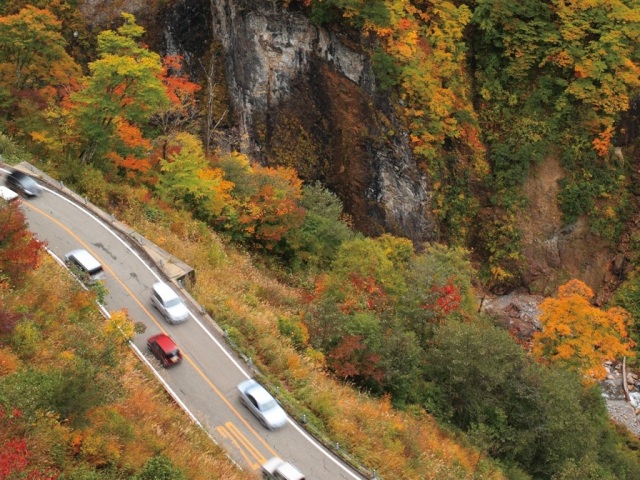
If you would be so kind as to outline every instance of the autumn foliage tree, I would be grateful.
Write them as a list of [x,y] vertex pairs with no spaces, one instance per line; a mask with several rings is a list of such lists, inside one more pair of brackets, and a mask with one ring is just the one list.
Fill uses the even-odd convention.
[[627,327],[631,319],[629,313],[619,307],[602,310],[594,306],[590,302],[594,295],[593,291],[581,281],[574,279],[559,288],[556,298],[548,298],[540,305],[541,313],[540,320],[543,326],[543,331],[534,333],[533,354],[544,360],[559,364],[594,379],[602,379],[607,375],[602,362],[626,356],[633,356],[634,342],[628,338]]
[[0,17],[0,90],[4,95],[27,89],[35,90],[43,88],[69,84],[75,75],[79,75],[79,68],[65,50],[66,41],[61,33],[61,23],[49,10],[27,5],[16,14]]
[[90,75],[85,79],[85,85],[82,91],[73,96],[75,122],[82,133],[83,143],[78,156],[85,163],[97,162],[99,167],[120,167],[126,172],[143,173],[152,168],[147,157],[151,147],[148,129],[150,117],[165,110],[169,102],[166,88],[161,79],[162,63],[159,55],[151,51],[138,41],[145,30],[136,24],[132,14],[122,13],[124,22],[116,31],[106,30],[98,35],[98,59],[89,64]]
[[196,93],[202,88],[197,83],[191,82],[183,70],[183,57],[176,55],[169,55],[163,58],[161,80],[166,90],[166,94],[169,101],[168,107],[163,111],[158,113],[151,119],[151,123],[159,126],[161,130],[160,158],[166,160],[168,153],[168,145],[174,136],[187,129],[197,116],[197,110]]
[[14,135],[29,141],[33,135],[42,137],[47,129],[47,109],[52,105],[56,105],[71,91],[76,90],[81,73],[80,68],[65,50],[66,42],[62,34],[62,23],[47,9],[27,5],[14,15],[0,16],[0,112],[5,114],[5,128]]
[[328,357],[328,365],[335,375],[346,380],[362,380],[370,378],[378,383],[383,379],[384,373],[379,365],[380,361],[380,355],[376,353],[372,353],[368,347],[363,343],[363,339],[361,335],[349,335],[342,338],[339,343],[330,353]]
[[232,182],[234,187],[230,193],[233,200],[225,208],[223,214],[215,223],[219,227],[228,231],[238,240],[245,242],[254,247],[282,254],[288,250],[286,238],[288,233],[293,229],[299,228],[304,222],[305,211],[300,205],[302,193],[302,182],[294,169],[281,167],[263,167],[258,164],[251,164],[247,156],[235,152],[218,159],[215,163],[224,173],[226,180]]
[[3,277],[13,284],[21,284],[28,273],[38,265],[40,252],[46,243],[37,240],[27,228],[26,220],[17,203],[0,203],[0,281]]
[[168,158],[159,162],[160,172],[157,186],[157,190],[161,197],[177,206],[194,212],[199,218],[210,221],[220,215],[227,204],[231,202],[231,191],[235,184],[225,179],[223,171],[219,168],[214,168],[205,157],[202,142],[194,136],[184,132],[175,135],[173,139],[168,142]]
[[43,480],[56,480],[60,474],[53,469],[37,465],[37,461],[30,450],[26,437],[22,435],[21,428],[18,424],[22,415],[21,411],[15,407],[9,412],[0,404],[0,426],[3,430],[0,434],[0,478],[9,480],[14,479]]

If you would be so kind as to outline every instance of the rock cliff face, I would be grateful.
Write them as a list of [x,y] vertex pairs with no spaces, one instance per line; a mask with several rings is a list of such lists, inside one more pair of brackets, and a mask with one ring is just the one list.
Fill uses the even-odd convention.
[[387,231],[408,237],[417,242],[435,239],[436,225],[430,213],[430,197],[427,178],[417,168],[405,135],[397,125],[387,104],[376,96],[374,77],[366,56],[348,45],[347,40],[330,31],[313,26],[304,15],[279,11],[271,1],[211,0],[214,34],[222,45],[226,56],[226,74],[230,94],[240,129],[240,148],[266,164],[294,166],[306,181],[321,181],[341,198],[356,227],[365,233],[375,235]]
[[546,295],[554,295],[557,287],[571,278],[580,278],[596,291],[605,283],[612,255],[607,242],[590,232],[586,219],[581,219],[569,226],[562,226],[561,213],[556,201],[559,191],[559,181],[565,174],[559,162],[553,158],[548,158],[544,163],[533,168],[525,185],[524,192],[528,199],[528,206],[520,219],[523,252],[527,260],[527,270],[525,274],[525,281],[532,291]]
[[[405,133],[395,118],[388,98],[376,90],[375,79],[368,59],[346,35],[313,26],[304,15],[280,10],[274,0],[174,0],[168,3],[85,0],[79,5],[87,21],[97,29],[107,27],[117,20],[124,3],[147,30],[146,41],[161,53],[182,54],[196,74],[213,41],[221,45],[233,118],[229,123],[238,127],[228,136],[231,148],[239,149],[265,164],[293,166],[307,182],[319,181],[340,196],[357,229],[367,234],[376,235],[386,231],[409,238],[418,243],[438,238],[436,222],[432,216],[429,179],[417,168]],[[525,186],[528,206],[520,218],[523,252],[526,258],[525,283],[536,293],[553,294],[557,286],[572,277],[583,279],[597,292],[604,285],[618,283],[611,279],[616,253],[601,239],[590,233],[584,221],[563,228],[557,204],[558,180],[565,174],[556,160],[548,159],[545,164],[535,168]],[[624,251],[616,255],[624,265]]]

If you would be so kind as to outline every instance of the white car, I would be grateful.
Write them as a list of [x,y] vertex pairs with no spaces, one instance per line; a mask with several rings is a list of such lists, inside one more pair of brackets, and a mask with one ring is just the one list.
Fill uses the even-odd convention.
[[264,479],[273,480],[306,480],[303,474],[289,463],[284,461],[278,457],[273,457],[262,465],[261,470]]
[[0,186],[0,198],[7,202],[9,202],[15,200],[19,197],[19,195],[10,189],[4,186]]
[[64,257],[64,260],[67,266],[71,269],[73,273],[80,276],[81,280],[91,285],[97,282],[104,281],[106,277],[102,266],[96,258],[92,256],[89,252],[83,249],[78,249],[67,253]]
[[287,421],[286,413],[278,403],[265,388],[252,378],[239,384],[237,387],[240,393],[241,402],[253,413],[266,428],[273,430],[283,427]]
[[162,282],[157,282],[152,287],[151,302],[163,315],[169,323],[181,323],[187,320],[189,315],[189,311],[178,295],[166,284]]

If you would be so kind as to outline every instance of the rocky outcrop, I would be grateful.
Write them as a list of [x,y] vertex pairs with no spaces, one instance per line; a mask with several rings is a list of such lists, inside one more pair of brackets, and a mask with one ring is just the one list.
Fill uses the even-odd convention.
[[307,182],[319,181],[340,197],[356,228],[367,234],[376,235],[387,232],[410,238],[417,244],[437,238],[437,227],[431,213],[431,197],[428,178],[417,166],[408,143],[408,137],[394,117],[387,96],[377,94],[373,72],[367,55],[359,50],[359,44],[338,33],[313,26],[304,14],[284,11],[272,0],[174,0],[168,3],[83,0],[79,7],[91,29],[109,28],[119,20],[121,10],[133,13],[146,30],[145,41],[162,54],[181,54],[194,77],[202,77],[202,64],[208,64],[212,43],[222,45],[229,98],[235,116],[230,123],[238,126],[228,133],[225,143],[266,164],[293,166]]
[[414,161],[406,136],[393,117],[387,100],[377,97],[372,69],[367,56],[358,51],[357,45],[331,31],[313,26],[303,14],[279,11],[271,1],[211,0],[215,35],[223,47],[226,57],[226,72],[230,95],[240,131],[238,148],[267,164],[294,166],[306,181],[320,181],[340,197],[358,229],[372,236],[387,231],[410,238],[417,243],[436,238],[436,225],[431,215],[431,199],[426,178]]
[[579,278],[590,286],[595,292],[599,291],[606,280],[613,257],[608,242],[591,232],[586,219],[580,219],[572,225],[563,226],[562,215],[557,202],[560,187],[558,182],[565,174],[558,160],[549,157],[542,164],[534,166],[524,186],[524,193],[527,198],[527,206],[520,219],[519,225],[522,233],[522,246],[526,261],[525,283],[531,291],[545,295],[554,295],[558,286],[573,278]]

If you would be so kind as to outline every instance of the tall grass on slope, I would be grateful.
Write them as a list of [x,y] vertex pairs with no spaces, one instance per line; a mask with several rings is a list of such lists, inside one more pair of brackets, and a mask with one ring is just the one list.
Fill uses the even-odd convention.
[[153,220],[146,215],[144,209],[132,202],[128,207],[118,212],[118,216],[144,236],[195,268],[197,281],[191,293],[233,338],[241,349],[266,376],[264,382],[278,388],[278,398],[290,407],[289,412],[298,417],[304,416],[313,431],[339,449],[353,455],[356,462],[375,470],[384,478],[413,478],[446,480],[479,479],[500,479],[504,476],[494,463],[440,428],[432,417],[422,411],[402,412],[394,410],[387,398],[377,399],[363,395],[331,378],[324,370],[321,353],[309,349],[300,354],[278,330],[278,319],[285,318],[295,322],[302,308],[301,292],[278,283],[273,276],[254,267],[250,257],[226,245],[201,223],[190,220],[184,212],[154,209]]

